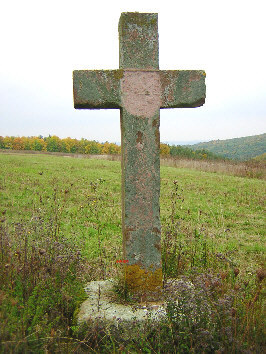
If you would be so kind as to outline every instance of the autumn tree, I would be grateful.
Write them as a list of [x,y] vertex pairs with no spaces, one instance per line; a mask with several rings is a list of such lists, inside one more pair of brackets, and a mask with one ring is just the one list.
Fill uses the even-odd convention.
[[31,150],[38,151],[46,151],[46,147],[47,145],[45,141],[44,140],[44,139],[37,137],[32,137],[30,140],[30,146]]
[[87,154],[101,154],[102,152],[102,145],[99,143],[95,141],[91,141],[86,145],[85,152]]
[[168,144],[161,143],[160,146],[160,155],[164,157],[165,157],[170,155],[170,148]]
[[1,135],[0,137],[0,148],[3,149],[5,148],[4,139]]
[[47,151],[52,152],[60,152],[61,150],[61,141],[59,137],[55,136],[50,136],[49,134],[49,137],[45,138],[45,141],[47,145]]
[[121,150],[120,146],[117,145],[113,143],[106,142],[103,144],[102,153],[103,154],[118,154],[122,151]]

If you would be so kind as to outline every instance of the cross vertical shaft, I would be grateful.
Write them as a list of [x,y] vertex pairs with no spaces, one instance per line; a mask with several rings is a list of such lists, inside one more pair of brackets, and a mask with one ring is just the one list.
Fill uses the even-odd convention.
[[123,246],[124,258],[129,261],[125,269],[126,284],[133,291],[142,293],[153,292],[162,286],[162,273],[160,243],[161,230],[159,210],[160,182],[160,168],[159,151],[160,147],[159,122],[159,115],[161,95],[160,87],[158,49],[158,25],[157,14],[123,13],[120,18],[119,27],[120,53],[120,69],[124,69],[124,76],[121,82],[121,98],[123,107],[120,114],[121,120],[122,175],[122,212]]

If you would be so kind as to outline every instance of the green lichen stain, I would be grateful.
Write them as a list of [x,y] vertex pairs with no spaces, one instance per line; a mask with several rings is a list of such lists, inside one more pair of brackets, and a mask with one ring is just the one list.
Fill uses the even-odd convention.
[[120,108],[120,78],[123,77],[123,70],[77,70],[73,72],[73,80],[74,102],[75,108]]
[[169,70],[165,71],[160,71],[160,79],[162,90],[162,108],[188,108],[199,107],[205,103],[206,91],[205,81],[206,73],[201,70]]
[[125,12],[121,14],[119,23],[119,27],[122,31],[122,35],[123,34],[128,30],[128,26],[131,22],[141,28],[149,27],[150,26],[152,27],[157,26],[158,18],[158,14],[154,13],[149,13],[129,12]]
[[121,119],[122,141],[122,179],[125,192],[123,197],[124,233],[124,257],[129,260],[130,265],[139,264],[144,269],[149,269],[152,264],[154,269],[161,268],[160,238],[161,230],[159,208],[160,178],[159,144],[159,110],[152,118],[139,118],[130,114],[124,108]]

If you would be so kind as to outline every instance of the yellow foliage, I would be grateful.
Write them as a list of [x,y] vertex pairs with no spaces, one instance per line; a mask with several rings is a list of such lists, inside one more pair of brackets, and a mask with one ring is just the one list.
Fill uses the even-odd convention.
[[161,143],[160,146],[160,154],[163,156],[169,156],[170,154],[170,149],[169,145]]

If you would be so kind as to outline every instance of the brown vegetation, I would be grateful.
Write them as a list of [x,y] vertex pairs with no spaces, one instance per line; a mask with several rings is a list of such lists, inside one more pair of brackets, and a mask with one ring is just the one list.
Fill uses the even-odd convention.
[[194,169],[207,172],[221,173],[231,175],[243,177],[265,179],[266,177],[266,166],[265,162],[259,161],[261,162],[254,161],[240,162],[227,160],[223,161],[219,161],[201,160],[183,159],[167,157],[165,158],[161,158],[161,165],[165,166],[169,166],[179,168],[183,168]]

